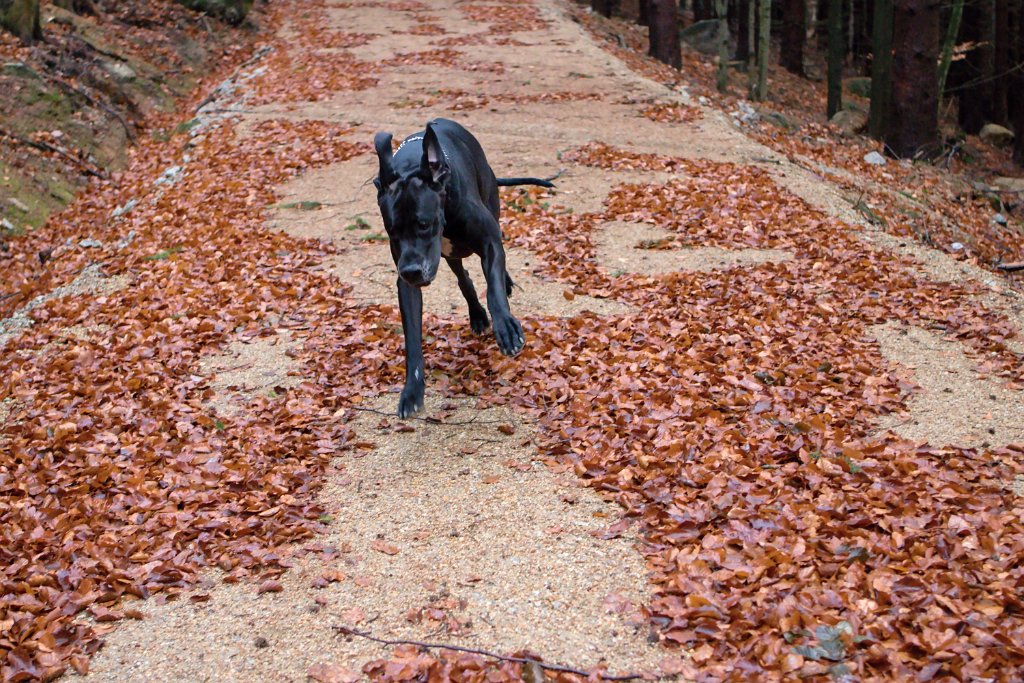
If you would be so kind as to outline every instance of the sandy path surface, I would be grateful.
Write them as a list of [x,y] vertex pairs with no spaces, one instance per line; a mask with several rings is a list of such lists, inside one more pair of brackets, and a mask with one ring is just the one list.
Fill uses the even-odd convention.
[[[293,566],[272,590],[259,593],[256,584],[222,584],[214,573],[190,597],[162,604],[143,604],[146,619],[120,624],[93,661],[89,679],[107,681],[302,681],[314,665],[331,662],[357,673],[366,662],[386,655],[388,648],[336,634],[335,625],[363,628],[379,636],[455,643],[507,653],[524,647],[549,660],[584,668],[604,664],[613,672],[672,670],[670,659],[686,655],[651,643],[639,608],[649,596],[645,563],[630,534],[607,533],[622,511],[547,463],[531,442],[531,424],[508,409],[479,405],[473,397],[450,398],[429,389],[426,414],[437,419],[400,422],[390,416],[397,396],[385,393],[353,413],[358,449],[339,457],[322,495],[324,535],[291,551]],[[667,125],[640,117],[636,100],[688,101],[685,95],[638,76],[595,44],[556,0],[539,0],[544,27],[505,35],[530,47],[494,44],[457,47],[463,65],[398,64],[381,70],[377,87],[323,101],[236,105],[246,126],[272,117],[356,123],[368,142],[374,130],[389,130],[400,140],[436,115],[464,119],[482,141],[497,175],[549,175],[563,169],[560,152],[598,139],[628,150],[756,165],[779,156],[743,136],[720,114],[709,109],[698,122]],[[282,200],[268,224],[293,235],[331,242],[338,252],[323,268],[349,287],[355,305],[393,305],[393,274],[370,184],[376,159],[366,155],[305,174],[280,189]],[[790,260],[786,250],[710,250],[650,249],[664,234],[632,224],[633,232],[600,217],[604,199],[616,184],[665,182],[669,174],[571,168],[550,202],[603,223],[597,259],[605,270],[640,273],[741,268]],[[359,52],[360,59],[377,62],[438,47],[440,39],[475,35],[487,26],[470,19],[455,0],[436,0],[414,15],[379,1],[327,8],[335,29],[376,34]],[[303,369],[289,357],[303,338],[285,335],[238,344],[204,362],[204,372],[217,376],[217,410],[243,410],[248,397],[301,382]],[[571,290],[543,274],[526,249],[509,249],[510,271],[522,290],[512,297],[512,310],[523,317],[567,318],[588,312],[614,320],[632,314],[627,304]],[[978,423],[964,400],[939,407],[922,403],[927,414],[964,426],[943,433],[908,431],[910,437],[1005,441],[1020,437],[1021,410],[1012,408]],[[926,396],[947,386],[931,376],[946,370],[932,359],[958,345],[911,333],[906,344],[892,328],[879,328],[882,354],[908,369]],[[861,225],[839,191],[785,161],[762,164],[781,186],[839,218]],[[440,319],[469,322],[453,279],[444,272],[426,294],[427,326]],[[450,110],[448,91],[468,92],[492,99],[473,111]],[[914,251],[925,269],[942,270],[944,256]],[[424,21],[444,27],[444,35],[407,33]],[[579,100],[528,101],[554,91]],[[956,381],[973,370],[957,356]],[[315,211],[287,206],[297,202],[318,202]]]

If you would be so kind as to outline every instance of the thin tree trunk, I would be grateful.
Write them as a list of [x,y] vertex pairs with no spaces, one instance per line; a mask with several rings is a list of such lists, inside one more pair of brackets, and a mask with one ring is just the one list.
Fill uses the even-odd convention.
[[892,76],[892,120],[886,141],[892,152],[903,159],[932,154],[938,150],[938,100],[936,70],[939,46],[940,0],[896,0],[894,16],[894,35],[901,36],[894,45]]
[[1007,125],[1009,118],[1007,104],[1010,65],[1009,50],[1009,16],[1007,0],[995,0],[994,51],[994,72],[992,114],[993,122],[1002,125]]
[[843,34],[843,5],[842,0],[829,0],[827,21],[828,25],[827,106],[827,115],[830,120],[842,107],[842,71],[844,51]]
[[614,9],[613,5],[616,4],[613,0],[590,0],[590,6],[593,11],[606,17],[611,17]]
[[716,12],[718,16],[719,24],[719,43],[718,56],[719,62],[717,72],[717,88],[719,92],[726,92],[728,84],[729,46],[728,5],[728,0],[715,0]]
[[639,0],[638,13],[638,18],[637,20],[640,25],[649,26],[650,20],[650,4],[651,0]]
[[792,73],[802,76],[804,75],[803,59],[803,52],[805,37],[805,16],[806,0],[784,0],[783,13],[783,24],[781,38],[780,65]]
[[805,39],[805,44],[809,46],[813,46],[817,31],[818,11],[818,6],[819,0],[805,0],[805,28],[806,32]]
[[39,0],[0,0],[0,27],[6,30],[21,39],[26,44],[42,38]]
[[[1013,74],[1014,87],[1012,88],[1010,101],[1012,109],[1012,116],[1015,134],[1013,158],[1016,163],[1024,168],[1024,70],[1018,68]],[[1016,21],[1014,23],[1016,33],[1014,43],[1015,47],[1014,62],[1019,63],[1024,61],[1024,4],[1018,0]]]
[[649,39],[651,56],[678,69],[681,67],[681,50],[679,38],[678,19],[676,0],[649,0]]
[[736,45],[735,60],[742,62],[747,62],[751,59],[750,48],[748,42],[748,38],[752,30],[750,25],[749,16],[749,8],[754,0],[737,0],[736,33]]
[[938,91],[940,107],[944,93],[953,51],[959,32],[963,12],[964,0],[954,0],[950,18],[942,48],[938,72]]
[[763,101],[767,98],[768,89],[767,72],[770,44],[771,10],[771,0],[759,0],[758,35],[757,57],[758,61],[757,68],[757,87],[756,100]]
[[714,18],[713,4],[713,0],[693,0],[693,14],[695,22],[707,20]]
[[893,27],[893,11],[892,0],[875,0],[873,22],[871,92],[869,123],[869,134],[876,139],[884,139],[887,133],[890,107]]
[[748,97],[752,100],[756,99],[757,89],[757,34],[757,0],[748,0],[748,62],[747,66],[748,80]]

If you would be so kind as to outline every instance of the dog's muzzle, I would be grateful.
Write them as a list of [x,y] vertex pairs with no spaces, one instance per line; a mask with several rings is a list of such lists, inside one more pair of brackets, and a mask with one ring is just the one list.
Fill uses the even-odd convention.
[[433,278],[429,274],[429,270],[426,264],[416,264],[418,265],[405,266],[399,271],[399,277],[410,285],[417,287],[426,287],[431,283]]

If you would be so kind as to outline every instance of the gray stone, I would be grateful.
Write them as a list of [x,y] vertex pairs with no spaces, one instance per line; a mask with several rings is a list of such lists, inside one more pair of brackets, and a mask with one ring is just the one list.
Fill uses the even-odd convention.
[[998,177],[993,180],[993,184],[998,190],[1008,192],[1020,192],[1024,193],[1024,177]]
[[181,166],[174,166],[165,170],[161,176],[155,182],[156,185],[167,184],[175,184],[179,179],[183,170]]
[[80,241],[78,245],[83,248],[102,248],[103,243],[93,238],[87,238]]
[[1009,145],[1014,140],[1014,133],[1004,127],[996,124],[989,123],[982,128],[979,134],[980,139],[989,144],[1000,147]]
[[11,197],[8,199],[8,203],[15,208],[24,213],[28,213],[30,210],[28,206],[21,201],[15,197]]
[[862,111],[853,109],[841,109],[830,119],[830,123],[838,128],[846,135],[852,135],[859,132],[865,128],[868,122],[868,115]]
[[1007,225],[1007,218],[1001,213],[997,213],[992,217],[992,221],[1000,225]]
[[11,222],[5,218],[0,218],[0,229],[11,232],[15,231],[15,226]]
[[2,65],[2,73],[20,78],[40,80],[41,76],[24,62],[17,61],[13,62],[7,62]]
[[758,110],[761,119],[778,127],[787,130],[791,130],[795,127],[785,116],[780,113],[768,110]]
[[864,156],[863,160],[867,163],[872,165],[883,166],[887,164],[887,159],[877,151],[872,151]]
[[101,63],[101,67],[118,81],[123,82],[129,82],[135,80],[137,76],[136,72],[126,63],[114,60],[106,60]]
[[871,92],[871,77],[854,77],[844,80],[844,86],[845,90],[854,95],[864,98],[869,99]]
[[138,204],[137,200],[133,198],[128,201],[124,205],[116,207],[111,214],[114,219],[128,213]]
[[680,35],[681,40],[700,52],[711,55],[718,53],[719,39],[719,20],[711,19],[697,22],[681,30]]
[[128,234],[121,238],[116,244],[116,248],[119,250],[123,249],[129,245],[133,241],[136,236],[136,232],[134,230],[130,230]]

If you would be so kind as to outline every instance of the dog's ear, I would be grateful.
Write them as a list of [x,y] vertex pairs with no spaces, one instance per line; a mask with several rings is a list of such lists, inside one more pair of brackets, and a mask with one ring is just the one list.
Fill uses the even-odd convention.
[[443,186],[449,177],[450,171],[446,158],[431,124],[428,124],[424,135],[423,144],[422,171],[430,177],[435,184]]
[[382,190],[388,187],[397,178],[391,164],[392,156],[392,134],[384,132],[378,132],[374,138],[374,146],[379,159],[379,173],[377,178],[374,183],[378,190]]

